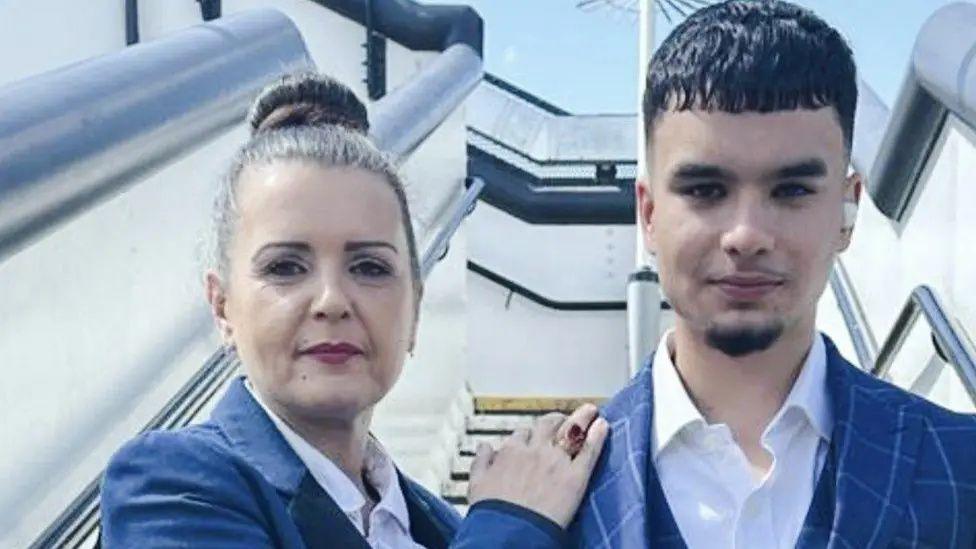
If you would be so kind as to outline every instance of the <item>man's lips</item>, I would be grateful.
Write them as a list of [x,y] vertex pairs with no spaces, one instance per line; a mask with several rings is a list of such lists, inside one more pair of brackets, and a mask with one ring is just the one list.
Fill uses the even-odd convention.
[[345,342],[327,342],[313,345],[302,350],[299,354],[308,356],[320,362],[333,365],[344,364],[350,359],[355,356],[364,354],[363,350],[351,343]]
[[709,282],[714,285],[729,298],[738,301],[750,301],[759,299],[773,292],[785,282],[784,278],[761,274],[736,274],[709,279]]

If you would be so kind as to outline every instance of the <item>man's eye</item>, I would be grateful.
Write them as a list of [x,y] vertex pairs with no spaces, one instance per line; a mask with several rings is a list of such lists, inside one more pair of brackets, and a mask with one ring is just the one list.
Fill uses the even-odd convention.
[[264,269],[264,273],[278,277],[291,277],[306,273],[306,268],[297,262],[290,260],[276,260],[269,263]]
[[724,197],[726,193],[725,188],[719,184],[711,183],[713,184],[698,184],[685,187],[681,190],[681,194],[699,200],[716,200]]
[[366,260],[354,263],[350,268],[350,271],[354,274],[371,278],[377,278],[390,275],[392,271],[389,267],[381,262],[372,260]]
[[773,191],[773,197],[778,198],[796,198],[812,194],[814,194],[814,190],[809,187],[809,186],[797,183],[784,183],[776,186]]

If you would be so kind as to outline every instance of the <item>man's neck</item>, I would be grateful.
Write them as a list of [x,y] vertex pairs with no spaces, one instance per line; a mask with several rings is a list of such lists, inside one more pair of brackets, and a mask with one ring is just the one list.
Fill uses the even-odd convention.
[[731,357],[713,348],[706,343],[704,334],[693,331],[679,320],[670,347],[677,371],[690,397],[708,422],[727,424],[751,464],[760,472],[768,470],[772,459],[762,447],[762,434],[782,406],[799,374],[812,344],[813,330],[812,322],[787,331],[767,350],[739,357]]

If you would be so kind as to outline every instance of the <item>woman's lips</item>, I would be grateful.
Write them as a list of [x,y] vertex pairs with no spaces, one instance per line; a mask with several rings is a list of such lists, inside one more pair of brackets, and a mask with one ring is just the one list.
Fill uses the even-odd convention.
[[306,349],[301,352],[302,355],[306,355],[319,362],[331,365],[339,365],[344,364],[354,357],[360,355],[364,354],[360,348],[350,343],[343,342],[339,343],[324,343],[315,345]]

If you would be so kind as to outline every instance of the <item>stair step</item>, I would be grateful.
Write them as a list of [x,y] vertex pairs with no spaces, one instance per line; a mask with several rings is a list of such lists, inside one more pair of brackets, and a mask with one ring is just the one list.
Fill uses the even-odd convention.
[[502,432],[509,433],[517,428],[531,428],[534,423],[539,416],[535,414],[477,414],[467,418],[467,430],[477,432]]
[[456,455],[452,464],[452,474],[463,474],[467,475],[470,471],[475,456],[460,455]]
[[463,437],[460,444],[459,452],[463,455],[474,456],[478,443],[485,442],[491,445],[493,449],[498,449],[507,437],[505,434],[468,434]]
[[464,502],[466,503],[467,497],[468,482],[466,481],[449,481],[443,484],[442,487],[441,493],[444,498],[450,502],[454,503],[455,502],[459,503]]

